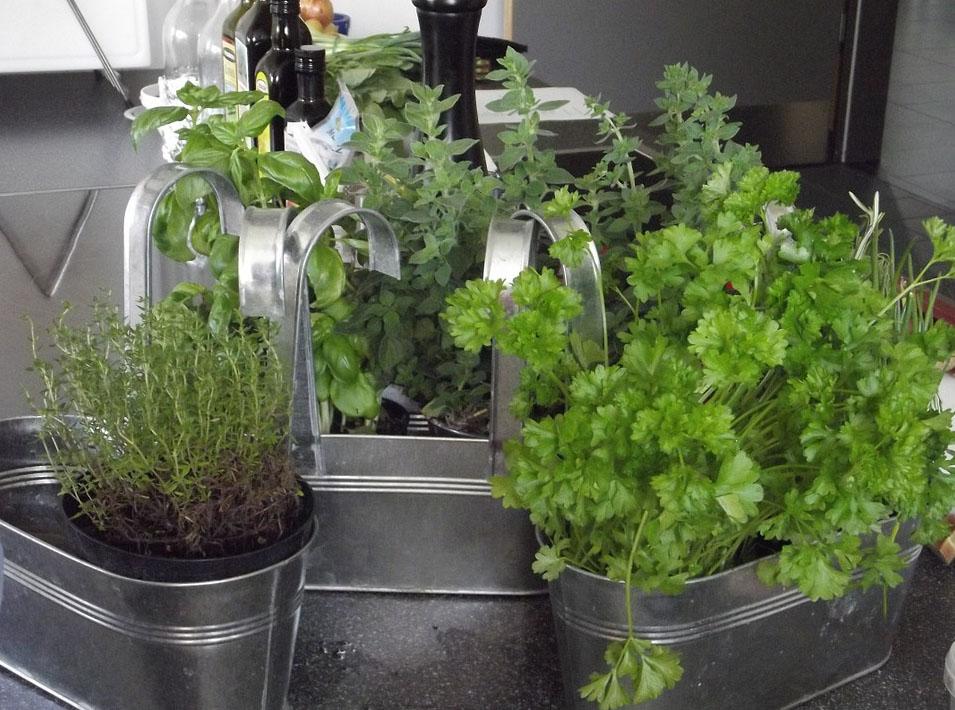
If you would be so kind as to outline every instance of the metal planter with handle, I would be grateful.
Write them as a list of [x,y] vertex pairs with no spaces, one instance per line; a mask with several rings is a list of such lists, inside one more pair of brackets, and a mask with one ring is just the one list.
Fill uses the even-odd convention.
[[46,458],[40,438],[41,422],[37,416],[0,420],[0,544],[6,549],[6,596],[0,609],[0,665],[72,706],[99,710],[208,708],[219,707],[240,710],[284,710],[303,595],[307,546],[277,564],[239,577],[198,583],[149,583],[111,573],[82,559],[65,532],[68,524],[58,496],[60,486]]
[[[314,589],[467,594],[536,594],[545,591],[544,583],[530,570],[537,546],[525,512],[505,509],[491,497],[489,475],[504,472],[500,444],[520,430],[506,409],[519,378],[520,361],[494,354],[490,437],[477,439],[410,436],[319,434],[304,264],[317,241],[340,221],[357,217],[365,228],[370,248],[368,267],[398,277],[398,249],[391,229],[378,213],[338,200],[325,200],[301,210],[248,208],[243,213],[226,178],[209,170],[166,164],[139,186],[130,204],[126,229],[127,274],[125,301],[128,316],[133,319],[141,299],[151,300],[185,277],[195,281],[199,258],[188,275],[180,271],[164,276],[157,271],[164,260],[153,259],[151,221],[160,200],[185,175],[206,175],[216,192],[224,232],[239,233],[239,287],[242,312],[279,322],[280,350],[293,379],[292,446],[302,476],[315,490],[319,535],[308,561],[307,588]],[[564,220],[547,220],[526,211],[493,222],[488,235],[485,278],[510,281],[533,260],[537,238],[555,240],[585,226],[575,214]],[[597,254],[593,249],[583,266],[563,271],[566,283],[582,292],[587,312],[573,324],[587,337],[603,337],[604,314]]]

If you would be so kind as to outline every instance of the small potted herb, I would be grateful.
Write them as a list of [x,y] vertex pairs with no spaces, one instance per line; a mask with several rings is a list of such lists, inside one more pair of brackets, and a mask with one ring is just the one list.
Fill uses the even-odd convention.
[[[19,561],[37,582],[22,586],[17,611],[41,626],[37,643],[9,652],[67,698],[109,706],[220,707],[275,710],[285,707],[305,576],[305,559],[314,535],[312,494],[288,458],[289,384],[273,349],[270,325],[249,320],[227,333],[213,332],[204,314],[173,299],[144,311],[137,326],[126,325],[113,306],[95,304],[88,327],[67,325],[68,308],[50,329],[52,353],[47,357],[34,337],[35,370],[43,380],[37,422],[30,422],[18,444],[46,450],[51,467],[37,466],[59,480],[63,514],[47,520],[42,527],[53,535],[21,549]],[[42,484],[30,493],[38,500],[56,500],[50,487]],[[34,666],[41,650],[48,663]],[[74,652],[80,642],[86,643],[84,654]],[[73,650],[58,657],[61,645]]]
[[104,304],[95,305],[89,327],[71,328],[64,313],[51,330],[55,359],[47,361],[37,352],[34,368],[44,382],[38,412],[42,415],[47,450],[61,483],[65,510],[75,527],[75,538],[93,562],[126,576],[165,582],[184,582],[233,577],[260,569],[300,552],[309,541],[313,524],[310,488],[299,479],[287,454],[289,386],[272,348],[268,328],[253,323],[224,335],[214,333],[195,311],[178,302],[166,302],[144,312],[141,324],[126,326],[117,312]]
[[[764,708],[788,705],[875,666],[886,656],[902,595],[878,596],[910,577],[912,556],[900,557],[908,527],[920,542],[936,539],[955,494],[955,478],[947,452],[953,440],[950,412],[940,412],[935,396],[944,363],[955,345],[952,329],[930,315],[940,282],[955,277],[955,229],[934,218],[923,225],[935,251],[929,263],[916,271],[909,256],[880,251],[878,207],[865,210],[860,225],[841,215],[818,220],[811,210],[794,209],[800,176],[761,167],[756,150],[727,143],[734,131],[724,116],[733,99],[705,94],[709,79],[685,67],[669,67],[666,77],[659,172],[674,198],[657,231],[633,226],[635,238],[620,266],[627,282],[612,284],[626,315],[616,322],[609,356],[574,339],[568,325],[581,309],[580,299],[547,269],[526,271],[512,283],[472,282],[451,297],[445,314],[457,343],[473,353],[490,344],[525,360],[525,373],[512,409],[522,421],[522,437],[506,444],[508,475],[495,478],[492,487],[505,506],[526,509],[544,538],[533,568],[550,581],[570,703],[615,708],[659,698],[652,707],[691,707],[744,700]],[[800,613],[803,602],[836,599],[853,594],[850,605]],[[858,656],[853,665],[805,670],[833,663],[833,648]],[[750,682],[766,673],[780,682]]]

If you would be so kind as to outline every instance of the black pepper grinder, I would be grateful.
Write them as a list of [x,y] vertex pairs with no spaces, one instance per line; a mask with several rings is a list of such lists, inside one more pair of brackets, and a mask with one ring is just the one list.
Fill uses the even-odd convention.
[[442,99],[457,94],[461,97],[452,108],[442,114],[441,123],[446,126],[445,138],[449,141],[471,138],[479,141],[458,158],[486,170],[483,148],[480,139],[475,92],[475,59],[479,21],[487,0],[413,0],[419,20],[423,53],[423,81],[430,86],[443,85]]

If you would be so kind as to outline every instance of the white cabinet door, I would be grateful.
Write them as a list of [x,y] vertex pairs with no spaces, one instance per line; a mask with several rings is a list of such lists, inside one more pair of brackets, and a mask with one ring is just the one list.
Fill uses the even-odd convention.
[[[0,23],[0,72],[17,73],[99,69],[100,63],[66,0],[34,0],[16,3],[11,0],[1,0],[0,7],[5,6]],[[78,6],[111,63],[118,69],[162,66],[162,53],[160,37],[162,20],[173,0],[77,0]]]

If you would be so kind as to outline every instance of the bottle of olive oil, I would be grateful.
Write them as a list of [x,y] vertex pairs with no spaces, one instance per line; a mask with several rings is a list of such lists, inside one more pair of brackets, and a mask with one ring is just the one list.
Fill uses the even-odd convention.
[[[237,21],[235,28],[235,40],[238,90],[245,91],[255,88],[255,73],[258,63],[271,46],[271,32],[272,22],[269,6],[269,0],[254,0],[251,5]],[[310,31],[304,21],[298,18],[298,24],[301,35],[301,44],[309,44],[311,40]]]
[[[266,94],[268,98],[287,108],[297,99],[297,87],[294,66],[294,52],[301,46],[302,40],[299,16],[300,4],[299,0],[270,0],[270,10],[272,18],[271,31],[271,47],[260,60],[255,70],[255,89]],[[257,138],[258,152],[281,151],[284,147],[285,119],[276,116]]]
[[254,88],[255,78],[255,69],[258,63],[270,47],[270,37],[271,21],[268,4],[268,0],[255,0],[237,22],[235,32],[236,59],[237,69],[237,88],[241,91],[246,91]]
[[222,28],[222,54],[224,89],[227,92],[239,90],[236,48],[236,30],[238,22],[241,18],[254,5],[254,0],[242,0],[242,2],[225,17]]

